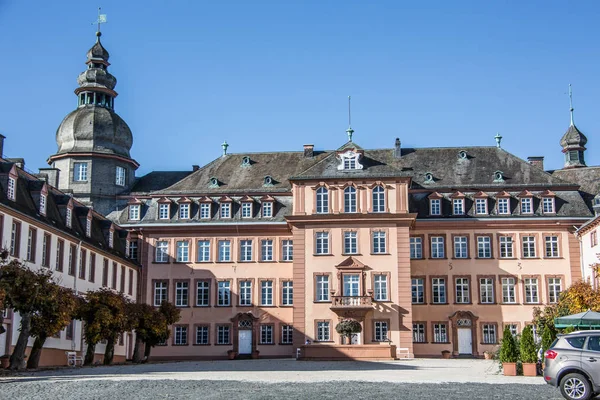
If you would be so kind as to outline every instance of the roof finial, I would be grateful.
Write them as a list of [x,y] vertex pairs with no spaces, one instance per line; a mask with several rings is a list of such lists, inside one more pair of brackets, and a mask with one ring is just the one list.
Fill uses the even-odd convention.
[[352,142],[352,138],[354,130],[351,127],[351,96],[348,96],[348,113],[349,127],[346,131],[348,136],[348,141],[351,142]]
[[221,146],[222,146],[223,152],[222,156],[225,157],[227,154],[227,149],[229,146],[226,141],[224,141]]
[[98,7],[98,16],[97,20],[91,25],[97,24],[97,29],[96,36],[99,38],[101,36],[101,32],[100,25],[107,22],[106,14],[101,14],[101,7]]
[[572,100],[572,86],[573,85],[569,84],[569,91],[570,109],[570,125],[573,126],[574,126],[574,110]]
[[496,146],[497,148],[501,148],[501,143],[502,137],[499,133],[499,132],[495,135],[494,139],[495,137],[496,142]]

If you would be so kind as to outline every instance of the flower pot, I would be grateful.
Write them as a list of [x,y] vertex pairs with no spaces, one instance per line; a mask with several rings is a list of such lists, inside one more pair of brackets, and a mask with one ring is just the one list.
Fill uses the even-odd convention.
[[0,369],[4,369],[8,368],[10,361],[9,356],[3,356],[1,357],[0,358]]
[[230,360],[234,360],[236,358],[237,354],[235,351],[231,350],[230,349],[227,353],[228,355],[228,359]]
[[491,352],[485,351],[484,354],[484,359],[488,360],[492,360],[493,358],[493,353]]
[[523,368],[523,375],[526,376],[537,376],[537,371],[536,364],[534,363],[524,363],[522,364]]
[[251,354],[252,359],[258,359],[259,357],[259,351],[253,351]]
[[510,363],[506,362],[502,364],[503,366],[503,371],[505,376],[516,376],[517,374],[517,370],[516,363]]
[[445,359],[450,359],[451,357],[451,352],[447,350],[445,350],[440,353],[442,353],[442,357]]

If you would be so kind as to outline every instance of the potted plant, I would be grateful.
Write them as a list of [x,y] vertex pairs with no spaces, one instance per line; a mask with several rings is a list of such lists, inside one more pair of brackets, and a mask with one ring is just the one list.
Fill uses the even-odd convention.
[[230,360],[234,360],[236,358],[237,354],[238,353],[233,350],[229,350],[227,351],[228,359]]
[[494,353],[491,351],[484,351],[484,359],[487,360],[492,360],[494,356]]
[[253,350],[255,351],[252,351],[251,355],[252,359],[258,359],[259,357],[259,351],[257,350]]
[[517,369],[516,364],[518,360],[519,354],[515,339],[512,334],[508,326],[504,329],[499,355],[499,360],[502,365],[505,376],[517,376]]
[[441,350],[442,356],[445,359],[450,359],[451,357],[451,351],[447,350],[443,350],[442,352]]
[[336,326],[336,332],[342,336],[348,338],[348,344],[351,344],[352,340],[352,336],[362,331],[362,327],[359,321],[351,318],[343,318]]
[[537,376],[537,372],[536,367],[537,357],[536,346],[534,341],[533,334],[531,326],[526,326],[523,330],[521,337],[520,344],[520,354],[523,367],[523,376]]
[[10,356],[7,354],[0,356],[0,369],[4,369],[8,368]]

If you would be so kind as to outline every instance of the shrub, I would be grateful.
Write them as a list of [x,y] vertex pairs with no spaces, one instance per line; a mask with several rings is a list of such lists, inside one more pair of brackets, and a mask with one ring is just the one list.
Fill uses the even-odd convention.
[[336,325],[336,329],[337,333],[344,337],[348,338],[349,342],[351,342],[351,338],[354,334],[362,332],[362,327],[360,323],[356,320],[351,318],[345,318]]
[[516,363],[519,357],[519,353],[517,345],[515,339],[512,334],[508,326],[504,330],[499,355],[499,361],[502,363]]
[[546,325],[543,330],[542,335],[541,346],[542,350],[542,354],[545,354],[546,350],[548,350],[555,339],[556,337],[556,332],[554,328],[548,325]]
[[520,342],[520,351],[521,361],[524,363],[535,363],[537,360],[537,356],[536,347],[531,326],[526,326],[523,330]]

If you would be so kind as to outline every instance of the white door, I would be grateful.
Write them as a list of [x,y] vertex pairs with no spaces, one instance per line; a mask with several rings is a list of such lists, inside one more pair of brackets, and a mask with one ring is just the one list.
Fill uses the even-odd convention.
[[239,330],[238,336],[239,340],[238,345],[239,350],[239,354],[251,354],[252,350],[252,331],[250,330]]
[[6,331],[2,334],[0,336],[0,356],[5,355],[6,351],[7,338],[8,330],[8,326],[5,324],[2,325]]
[[471,329],[458,329],[458,348],[459,354],[472,354],[472,333]]

